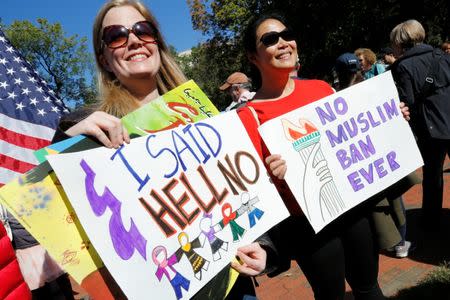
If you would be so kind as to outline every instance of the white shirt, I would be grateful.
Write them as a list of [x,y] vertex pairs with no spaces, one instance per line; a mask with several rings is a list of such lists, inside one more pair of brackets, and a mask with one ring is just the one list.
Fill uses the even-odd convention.
[[231,110],[239,107],[241,103],[247,102],[247,101],[252,99],[256,93],[257,92],[251,92],[247,90],[240,95],[238,101],[232,101],[229,106],[225,109],[225,111],[229,111]]

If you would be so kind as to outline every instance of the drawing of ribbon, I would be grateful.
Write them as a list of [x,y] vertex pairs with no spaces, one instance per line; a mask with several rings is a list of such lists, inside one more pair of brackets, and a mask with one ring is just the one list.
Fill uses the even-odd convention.
[[[234,220],[236,217],[236,212],[232,212],[232,208],[230,204],[229,203],[225,203],[222,207],[223,222],[224,226],[228,224],[229,222]],[[228,209],[228,214],[227,212]]]

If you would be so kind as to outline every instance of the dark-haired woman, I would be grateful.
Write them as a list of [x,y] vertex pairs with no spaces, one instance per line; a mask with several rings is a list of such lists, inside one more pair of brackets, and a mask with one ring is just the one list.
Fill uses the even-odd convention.
[[317,80],[294,80],[288,76],[297,62],[297,46],[294,33],[287,27],[284,18],[275,14],[261,16],[250,23],[244,35],[244,44],[247,55],[256,72],[253,77],[258,89],[252,101],[238,111],[239,115],[260,155],[265,161],[267,167],[285,203],[293,215],[269,232],[277,247],[278,254],[269,253],[266,261],[266,251],[255,243],[237,252],[244,264],[232,264],[241,273],[252,275],[264,268],[267,262],[275,261],[284,265],[292,259],[296,260],[310,283],[316,299],[343,299],[345,294],[345,278],[351,285],[355,299],[384,299],[377,280],[378,270],[378,254],[368,220],[360,208],[356,208],[328,226],[318,234],[314,233],[306,218],[302,213],[283,178],[287,168],[284,160],[278,155],[269,153],[260,136],[257,129],[259,125],[271,119],[320,99],[333,93],[333,89],[327,83]]

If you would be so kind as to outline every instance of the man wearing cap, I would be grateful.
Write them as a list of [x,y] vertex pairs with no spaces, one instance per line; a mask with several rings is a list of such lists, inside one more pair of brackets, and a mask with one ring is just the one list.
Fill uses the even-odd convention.
[[225,91],[231,96],[233,101],[230,104],[224,111],[229,111],[233,109],[236,109],[244,105],[246,101],[252,99],[256,92],[250,92],[251,88],[251,83],[248,77],[243,73],[239,72],[235,72],[230,75],[226,80],[224,84],[218,89]]
[[361,72],[361,67],[358,58],[352,53],[344,53],[338,57],[335,63],[333,75],[334,75],[334,79],[333,86],[338,91],[345,88],[364,80],[364,78]]

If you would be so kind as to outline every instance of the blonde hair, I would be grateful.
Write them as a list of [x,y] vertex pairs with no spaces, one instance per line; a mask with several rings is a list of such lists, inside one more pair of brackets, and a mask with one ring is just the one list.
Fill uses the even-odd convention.
[[391,44],[395,47],[399,47],[403,49],[408,49],[414,46],[423,42],[425,38],[425,31],[421,23],[416,20],[412,19],[399,24],[392,30],[390,34],[390,38]]
[[161,60],[161,66],[156,76],[157,89],[161,95],[185,82],[186,79],[181,70],[171,55],[167,46],[159,29],[158,23],[147,7],[140,2],[135,0],[111,0],[104,4],[96,16],[93,28],[93,43],[97,68],[98,88],[100,98],[96,108],[100,110],[119,117],[123,116],[138,108],[138,101],[119,81],[113,73],[106,70],[100,61],[100,57],[103,53],[102,29],[103,19],[110,9],[115,7],[130,6],[134,8],[148,21],[152,23],[156,30],[156,38],[158,42],[159,53]]
[[376,60],[376,55],[371,49],[365,48],[358,48],[354,53],[357,57],[361,55],[364,57],[367,62],[371,65],[375,64]]

